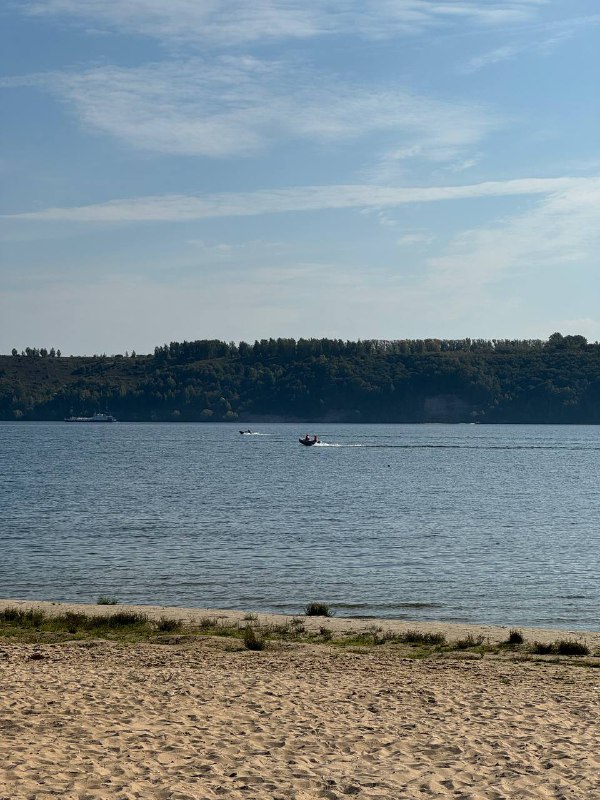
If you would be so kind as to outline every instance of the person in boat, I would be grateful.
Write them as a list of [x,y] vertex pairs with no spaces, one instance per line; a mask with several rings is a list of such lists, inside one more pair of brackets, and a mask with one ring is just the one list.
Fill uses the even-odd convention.
[[307,443],[311,442],[310,441],[310,437],[309,434],[306,434],[304,438],[304,442]]

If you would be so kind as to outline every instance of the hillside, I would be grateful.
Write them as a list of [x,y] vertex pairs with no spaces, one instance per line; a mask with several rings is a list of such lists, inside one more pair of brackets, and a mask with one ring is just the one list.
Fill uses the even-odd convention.
[[61,357],[50,351],[27,348],[26,353],[0,356],[0,420],[60,420],[69,415],[86,415],[106,410],[122,421],[191,421],[440,422],[538,423],[600,423],[600,344],[588,344],[582,336],[562,336],[556,333],[547,340],[436,340],[362,341],[273,339],[239,345],[211,340],[178,343],[157,347],[152,355],[123,356]]

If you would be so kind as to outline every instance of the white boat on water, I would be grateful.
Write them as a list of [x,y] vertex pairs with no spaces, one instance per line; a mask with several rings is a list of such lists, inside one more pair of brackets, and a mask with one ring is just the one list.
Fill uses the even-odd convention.
[[117,422],[116,418],[111,415],[102,413],[97,413],[90,417],[77,417],[73,416],[65,419],[65,421],[70,422],[88,422],[99,423],[103,422],[108,423]]

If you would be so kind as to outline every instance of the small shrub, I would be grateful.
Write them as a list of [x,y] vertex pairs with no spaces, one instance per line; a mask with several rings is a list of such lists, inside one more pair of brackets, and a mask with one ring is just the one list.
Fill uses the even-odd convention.
[[244,621],[257,621],[258,617],[257,614],[253,613],[248,613],[243,616]]
[[181,621],[176,619],[169,618],[162,616],[157,622],[157,630],[160,632],[172,632],[180,630],[182,626]]
[[514,646],[523,644],[525,640],[523,635],[521,631],[517,629],[511,629],[509,632],[509,636],[506,642],[506,644],[510,646]]
[[244,630],[243,642],[246,649],[254,651],[262,651],[265,647],[265,641],[261,637],[257,636],[255,629],[248,625]]
[[333,633],[331,629],[321,626],[319,629],[319,633],[322,638],[326,641],[328,641],[332,639],[333,635]]
[[409,630],[404,633],[399,635],[398,639],[401,643],[420,645],[443,645],[447,642],[444,634],[440,632],[435,632],[429,633],[416,630]]
[[556,651],[559,655],[576,656],[586,656],[590,654],[590,648],[583,642],[575,640],[559,640],[555,643]]
[[118,598],[112,596],[102,595],[97,598],[97,605],[117,605],[119,602]]
[[306,616],[320,616],[329,617],[333,616],[333,613],[328,605],[321,603],[312,602],[307,605],[305,611]]

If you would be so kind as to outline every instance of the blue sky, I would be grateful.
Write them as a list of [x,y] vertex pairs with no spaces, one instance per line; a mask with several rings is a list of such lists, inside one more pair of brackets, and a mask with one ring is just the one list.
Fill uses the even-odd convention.
[[545,338],[555,330],[600,339],[599,289],[600,215],[600,7],[595,0],[192,0],[5,0],[0,10],[0,90],[2,101],[0,178],[0,353],[29,346],[58,346],[64,353],[147,352],[165,341],[204,338],[251,341],[268,336],[359,338]]

